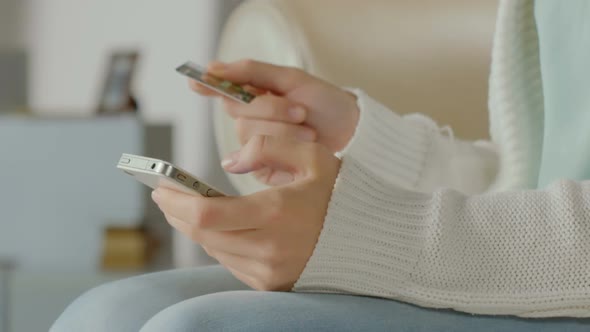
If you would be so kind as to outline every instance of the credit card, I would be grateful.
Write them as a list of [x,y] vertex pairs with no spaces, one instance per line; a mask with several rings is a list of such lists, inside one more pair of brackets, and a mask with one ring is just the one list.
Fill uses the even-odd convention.
[[206,69],[190,61],[189,61],[176,68],[177,72],[193,79],[197,82],[223,95],[243,103],[250,103],[256,96],[244,90],[242,86],[207,73]]

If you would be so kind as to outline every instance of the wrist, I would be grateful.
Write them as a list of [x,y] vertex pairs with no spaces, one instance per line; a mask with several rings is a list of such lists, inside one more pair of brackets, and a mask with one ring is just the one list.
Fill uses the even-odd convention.
[[338,145],[334,150],[335,153],[338,154],[346,148],[349,144],[351,140],[354,136],[360,120],[360,109],[358,103],[358,98],[356,94],[350,89],[345,88],[343,91],[345,94],[345,110],[343,113],[345,117],[344,121],[345,125],[342,129],[341,139]]

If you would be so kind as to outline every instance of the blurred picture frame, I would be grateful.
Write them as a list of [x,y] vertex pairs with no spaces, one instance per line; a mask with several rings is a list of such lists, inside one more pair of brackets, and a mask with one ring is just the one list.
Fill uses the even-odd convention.
[[132,92],[132,84],[139,57],[139,52],[134,50],[132,51],[113,51],[109,59],[101,92],[97,108],[97,114],[114,114],[124,112],[132,112],[137,111],[137,104]]
[[5,113],[11,113],[23,110],[26,110],[28,98],[27,88],[28,84],[27,79],[28,74],[27,69],[27,55],[25,50],[0,50],[0,114]]

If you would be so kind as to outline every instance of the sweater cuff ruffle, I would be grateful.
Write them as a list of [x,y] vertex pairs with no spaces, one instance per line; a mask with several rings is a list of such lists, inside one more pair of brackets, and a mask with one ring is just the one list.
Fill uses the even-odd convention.
[[357,89],[346,89],[357,96],[357,102],[360,112],[359,122],[353,136],[347,146],[336,155],[341,158],[349,157],[356,160],[380,176],[394,181],[405,188],[414,188],[420,179],[432,141],[433,129],[427,124],[405,118],[393,112],[383,105],[373,99],[361,90]]

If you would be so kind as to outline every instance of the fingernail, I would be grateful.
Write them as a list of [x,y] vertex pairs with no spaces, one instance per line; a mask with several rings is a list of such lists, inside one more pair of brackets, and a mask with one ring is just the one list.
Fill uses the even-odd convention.
[[309,130],[302,130],[304,131],[299,131],[297,134],[297,138],[300,140],[309,142],[314,141],[315,137],[315,133],[313,131]]
[[221,74],[226,70],[227,66],[228,65],[224,63],[219,61],[215,61],[210,64],[208,68],[209,71],[215,74]]
[[158,203],[160,198],[160,194],[157,190],[153,190],[155,191],[152,191],[151,196],[154,202]]
[[221,164],[223,168],[229,168],[234,165],[235,165],[237,161],[230,158],[226,158],[222,160]]
[[298,106],[294,106],[296,107],[293,107],[288,110],[288,114],[291,120],[295,121],[296,122],[300,122],[304,120],[305,115],[305,111],[302,107]]
[[226,169],[230,168],[235,165],[238,161],[239,153],[238,151],[231,153],[222,160],[221,164],[224,169]]

